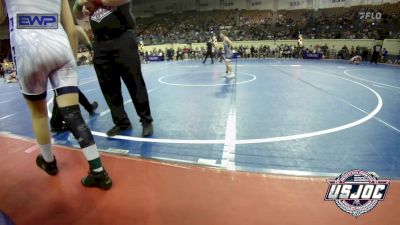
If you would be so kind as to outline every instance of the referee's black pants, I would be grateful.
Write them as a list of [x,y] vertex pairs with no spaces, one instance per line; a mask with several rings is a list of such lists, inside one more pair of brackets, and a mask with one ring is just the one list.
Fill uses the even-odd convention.
[[153,121],[151,114],[147,90],[141,71],[140,57],[138,51],[136,36],[132,31],[127,31],[121,35],[121,36],[111,40],[97,39],[94,43],[94,67],[96,71],[100,86],[106,101],[110,109],[114,124],[121,127],[125,127],[131,124],[124,108],[121,86],[121,78],[126,86],[141,122],[146,122],[150,123]]
[[[50,124],[51,128],[62,128],[63,124],[63,119],[60,113],[58,105],[56,99],[54,99],[53,102],[52,116],[50,120]],[[82,90],[78,89],[79,99],[79,103],[90,113],[94,112],[93,111],[92,105],[86,97],[81,91]],[[55,90],[54,92],[54,96],[56,96]]]
[[214,57],[212,52],[207,51],[205,57],[204,61],[202,62],[205,63],[208,57],[210,57],[212,61],[212,65],[214,63],[213,60]]
[[375,51],[374,51],[372,55],[370,63],[376,62],[374,63],[377,64],[379,56],[379,53]]

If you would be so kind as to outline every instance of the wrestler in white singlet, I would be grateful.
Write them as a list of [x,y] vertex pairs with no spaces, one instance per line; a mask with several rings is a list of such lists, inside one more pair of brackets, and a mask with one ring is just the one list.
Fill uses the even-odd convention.
[[[50,80],[51,84],[54,89],[70,86],[77,86],[77,77],[75,71],[76,64],[67,35],[62,26],[60,17],[61,11],[61,0],[5,0],[7,11],[9,16],[10,38],[12,49],[13,58],[22,93],[26,95],[39,95],[45,93],[47,89],[47,81]],[[57,15],[55,24],[57,28],[47,29],[43,29],[42,27],[30,28],[26,26],[19,26],[27,23],[26,17],[21,19],[21,14],[29,15],[36,14]],[[37,25],[37,21],[29,24],[31,25]]]

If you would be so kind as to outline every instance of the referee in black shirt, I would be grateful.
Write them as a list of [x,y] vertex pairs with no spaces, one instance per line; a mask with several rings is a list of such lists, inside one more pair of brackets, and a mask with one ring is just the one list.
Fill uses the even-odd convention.
[[205,63],[208,57],[210,57],[212,62],[212,64],[214,64],[213,59],[214,58],[213,53],[213,46],[212,39],[208,39],[210,40],[207,43],[207,49],[205,58],[203,62],[203,64]]
[[107,132],[107,136],[114,136],[120,134],[121,132],[132,128],[127,113],[125,112],[121,88],[121,77],[124,82],[129,92],[143,128],[142,136],[146,137],[153,134],[152,118],[149,104],[148,95],[144,80],[142,76],[139,52],[137,38],[135,31],[135,20],[132,13],[132,4],[130,0],[76,0],[74,6],[74,14],[79,20],[87,15],[90,15],[91,26],[95,39],[93,47],[94,49],[94,56],[93,61],[102,92],[110,109],[113,121],[115,126]]

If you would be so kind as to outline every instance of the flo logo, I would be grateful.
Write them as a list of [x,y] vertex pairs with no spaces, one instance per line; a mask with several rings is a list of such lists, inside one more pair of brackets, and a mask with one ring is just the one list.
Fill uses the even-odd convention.
[[359,12],[359,16],[361,17],[358,17],[362,20],[372,19],[373,20],[378,20],[382,19],[382,13],[380,12]]
[[345,212],[357,217],[372,210],[379,202],[384,200],[389,187],[389,180],[378,180],[376,175],[362,170],[352,170],[342,174],[335,179],[328,179],[327,181],[329,185],[328,190],[325,197],[325,201],[334,201],[339,208]]

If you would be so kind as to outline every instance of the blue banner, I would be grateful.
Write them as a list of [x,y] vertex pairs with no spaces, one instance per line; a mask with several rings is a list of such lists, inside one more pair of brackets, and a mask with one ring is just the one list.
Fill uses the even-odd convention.
[[303,53],[303,59],[322,59],[323,54],[321,53]]
[[236,52],[234,54],[233,52],[232,59],[238,58],[241,58],[240,54]]
[[150,61],[164,61],[164,56],[147,56],[147,60]]

